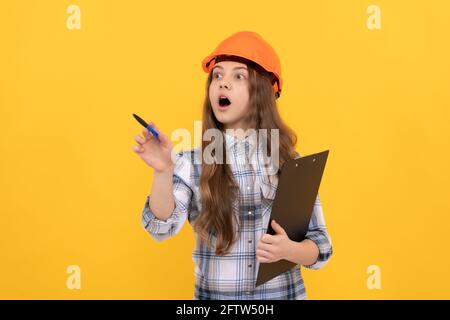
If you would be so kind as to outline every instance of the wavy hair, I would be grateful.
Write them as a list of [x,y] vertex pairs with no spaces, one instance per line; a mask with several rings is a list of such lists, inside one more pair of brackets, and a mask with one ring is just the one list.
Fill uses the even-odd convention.
[[[202,161],[202,170],[200,178],[200,188],[202,208],[200,213],[193,223],[194,229],[211,248],[214,237],[216,246],[215,251],[217,255],[225,255],[236,240],[239,226],[238,214],[233,212],[233,204],[239,192],[239,187],[234,179],[229,163],[216,163],[208,164]],[[295,146],[297,142],[297,137],[294,131],[283,122],[277,109],[276,96],[273,91],[272,85],[276,79],[273,74],[266,71],[254,62],[236,56],[219,56],[216,62],[227,60],[238,61],[247,65],[249,86],[249,112],[247,116],[248,128],[258,129],[265,129],[269,132],[273,129],[279,129],[279,168],[289,159],[295,158]],[[202,135],[209,129],[217,129],[225,133],[224,125],[218,121],[214,115],[209,97],[209,87],[212,81],[212,70],[207,78],[205,99],[203,105]],[[205,148],[215,141],[206,141],[202,140],[202,155],[204,155]],[[268,153],[270,153],[271,139],[269,134],[267,143]],[[223,153],[225,160],[227,149],[223,142]]]

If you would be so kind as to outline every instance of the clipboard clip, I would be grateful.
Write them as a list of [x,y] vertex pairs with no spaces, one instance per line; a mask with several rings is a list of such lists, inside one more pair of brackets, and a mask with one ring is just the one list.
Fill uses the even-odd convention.
[[[316,158],[312,158],[312,162],[316,162]],[[298,167],[298,163],[295,163],[295,167]]]

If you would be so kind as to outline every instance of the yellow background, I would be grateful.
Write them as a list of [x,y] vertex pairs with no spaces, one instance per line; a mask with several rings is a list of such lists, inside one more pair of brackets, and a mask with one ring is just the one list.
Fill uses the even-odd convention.
[[[141,212],[152,181],[152,171],[132,152],[133,136],[141,133],[141,126],[130,116],[134,112],[155,123],[168,134],[179,127],[193,131],[194,120],[200,120],[206,76],[199,63],[223,39],[235,31],[250,30],[258,32],[274,46],[281,59],[285,86],[278,105],[283,117],[299,136],[298,150],[304,155],[329,149],[330,153],[320,192],[325,217],[333,242],[334,254],[327,266],[319,271],[303,270],[307,292],[310,299],[349,299],[450,298],[449,126],[450,90],[450,1],[225,1],[75,1],[0,1],[0,227],[0,298],[54,298],[58,299],[117,298],[192,298],[194,281],[191,254],[194,243],[191,227],[187,223],[179,235],[161,243],[152,240],[141,225]],[[378,265],[381,269],[382,290],[369,290],[366,285],[368,265]],[[66,8],[73,3],[81,7],[81,30],[68,30]],[[381,7],[381,30],[368,30],[366,9],[371,3]],[[81,290],[69,290],[66,286],[68,265],[79,265],[81,269]]]

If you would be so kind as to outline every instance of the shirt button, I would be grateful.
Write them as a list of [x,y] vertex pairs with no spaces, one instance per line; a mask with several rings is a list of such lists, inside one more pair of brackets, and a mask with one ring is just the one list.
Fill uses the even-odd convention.
[[248,240],[248,243],[252,243],[252,240]]
[[249,264],[248,267],[251,268],[252,266],[252,264]]
[[247,190],[250,190],[250,186],[247,186]]
[[250,211],[247,213],[250,215],[253,213]]
[[245,295],[251,295],[251,292],[249,291],[244,292],[247,294]]

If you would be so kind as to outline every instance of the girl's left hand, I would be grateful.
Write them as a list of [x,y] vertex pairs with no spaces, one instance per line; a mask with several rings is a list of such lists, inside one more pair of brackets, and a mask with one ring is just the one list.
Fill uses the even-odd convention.
[[271,225],[273,229],[276,233],[275,235],[264,234],[260,241],[258,242],[256,254],[258,260],[262,263],[269,263],[278,261],[287,258],[292,242],[283,228],[274,220],[272,220]]

